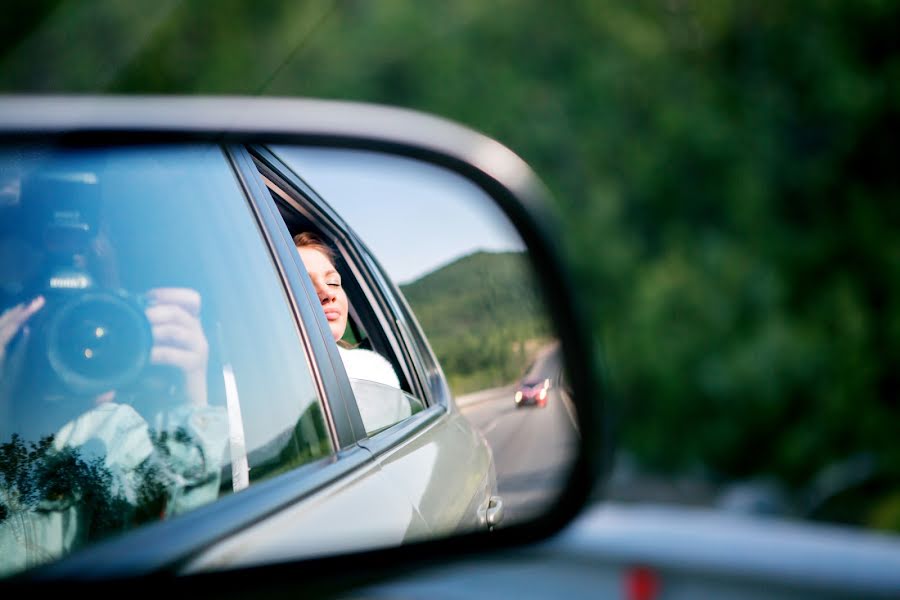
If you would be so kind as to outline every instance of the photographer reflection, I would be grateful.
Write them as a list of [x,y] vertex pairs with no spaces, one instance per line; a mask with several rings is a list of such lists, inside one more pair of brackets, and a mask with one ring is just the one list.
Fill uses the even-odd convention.
[[0,278],[4,290],[13,290],[18,300],[0,311],[0,454],[17,460],[4,460],[0,469],[0,576],[65,554],[78,547],[145,522],[177,514],[214,500],[218,495],[227,438],[227,422],[224,406],[210,406],[207,387],[209,345],[201,323],[201,294],[188,287],[154,287],[142,293],[131,292],[120,284],[118,260],[102,219],[97,177],[90,173],[65,173],[22,181],[23,229],[0,240],[0,250],[33,255],[31,260],[0,261],[7,266]]

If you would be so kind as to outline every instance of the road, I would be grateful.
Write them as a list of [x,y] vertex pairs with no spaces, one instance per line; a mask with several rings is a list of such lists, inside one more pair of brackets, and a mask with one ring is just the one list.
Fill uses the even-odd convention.
[[499,492],[504,504],[503,525],[529,518],[544,510],[557,497],[574,455],[578,432],[571,401],[557,384],[561,367],[561,360],[557,345],[546,347],[537,358],[531,372],[551,379],[547,405],[543,408],[528,406],[516,408],[514,400],[516,385],[482,391],[457,398],[457,402],[464,415],[485,435],[493,450]]

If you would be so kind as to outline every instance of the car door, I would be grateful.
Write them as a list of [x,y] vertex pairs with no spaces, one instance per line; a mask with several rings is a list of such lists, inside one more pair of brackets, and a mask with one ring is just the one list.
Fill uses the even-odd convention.
[[[459,412],[439,365],[412,313],[399,290],[390,284],[381,267],[363,248],[362,254],[390,307],[399,331],[432,406],[437,406],[443,414],[441,421],[426,435],[421,435],[402,444],[392,444],[390,438],[368,440],[365,445],[375,451],[379,446],[385,450],[377,455],[386,475],[406,492],[416,508],[435,533],[447,534],[464,529],[474,529],[497,526],[502,518],[502,501],[497,494],[496,477],[491,448],[480,433]],[[490,511],[492,516],[489,523],[487,516]]]

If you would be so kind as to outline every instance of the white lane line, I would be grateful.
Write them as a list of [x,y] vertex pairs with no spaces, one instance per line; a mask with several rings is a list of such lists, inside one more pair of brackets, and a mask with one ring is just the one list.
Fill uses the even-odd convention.
[[558,394],[561,399],[564,406],[574,429],[576,433],[580,436],[580,430],[576,418],[574,414],[574,410],[572,406],[571,400],[566,393],[560,390]]

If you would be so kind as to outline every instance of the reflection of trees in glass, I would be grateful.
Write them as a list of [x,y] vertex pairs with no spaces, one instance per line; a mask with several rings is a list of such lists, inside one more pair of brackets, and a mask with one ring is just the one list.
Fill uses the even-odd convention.
[[[185,429],[181,428],[171,432],[148,432],[154,451],[131,471],[117,472],[115,465],[107,465],[106,453],[96,453],[93,448],[67,446],[56,448],[53,434],[27,444],[17,433],[0,446],[0,542],[5,548],[14,547],[20,550],[16,555],[0,556],[0,574],[25,561],[44,560],[59,557],[78,548],[146,523],[164,518],[172,510],[168,503],[175,494],[182,495],[209,480],[203,460],[191,465],[183,465],[179,452],[199,448]],[[52,518],[53,513],[74,516],[74,523]]]
[[0,523],[17,513],[60,511],[77,505],[84,516],[80,524],[84,529],[87,540],[99,539],[126,527],[130,505],[121,497],[112,492],[112,475],[104,465],[102,456],[87,461],[81,458],[79,449],[68,447],[58,450],[54,449],[52,435],[26,445],[20,436],[14,434],[9,442],[0,445],[0,485],[3,491],[0,497]]
[[321,408],[318,402],[312,402],[303,412],[292,431],[285,438],[279,438],[277,448],[265,447],[249,455],[251,480],[255,482],[286,472],[311,461],[329,454],[331,450],[328,434],[326,430]]

